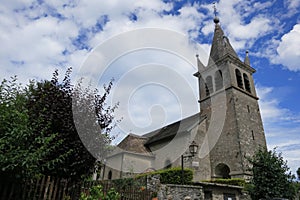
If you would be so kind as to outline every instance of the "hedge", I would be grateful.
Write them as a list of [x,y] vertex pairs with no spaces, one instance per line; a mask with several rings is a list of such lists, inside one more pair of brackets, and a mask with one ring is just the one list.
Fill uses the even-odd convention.
[[[182,184],[182,173],[181,168],[177,168],[171,168],[159,170],[152,172],[140,175],[137,177],[142,177],[150,175],[150,176],[153,175],[159,174],[160,176],[160,182],[163,184]],[[191,184],[193,179],[193,172],[191,169],[185,168],[183,172],[184,176],[183,177],[183,184]]]

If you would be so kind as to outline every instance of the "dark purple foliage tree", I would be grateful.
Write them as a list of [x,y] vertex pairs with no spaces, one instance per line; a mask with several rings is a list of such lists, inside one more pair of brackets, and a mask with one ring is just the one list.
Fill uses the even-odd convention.
[[[104,93],[100,95],[97,89],[92,90],[89,88],[82,88],[80,83],[76,87],[72,85],[70,77],[71,73],[71,68],[69,68],[66,73],[61,83],[58,78],[58,70],[54,72],[51,81],[46,80],[38,82],[32,81],[28,88],[27,94],[29,98],[27,106],[31,125],[36,124],[37,120],[47,121],[47,126],[44,124],[39,124],[39,127],[35,128],[35,135],[39,135],[41,129],[46,129],[45,135],[48,136],[55,134],[57,136],[50,142],[58,147],[44,159],[40,160],[41,166],[49,161],[59,156],[64,158],[49,167],[42,168],[42,173],[49,175],[70,178],[78,178],[90,174],[95,164],[96,160],[102,160],[105,156],[111,142],[113,138],[109,135],[115,124],[113,114],[118,105],[107,106],[106,101],[112,87],[112,80],[107,87],[104,85]],[[56,145],[58,142],[60,145]]]

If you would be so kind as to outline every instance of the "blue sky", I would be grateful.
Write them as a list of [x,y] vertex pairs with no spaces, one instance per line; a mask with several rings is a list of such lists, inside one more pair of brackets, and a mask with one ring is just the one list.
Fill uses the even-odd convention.
[[[0,51],[0,79],[7,78],[16,74],[21,82],[27,83],[29,79],[49,79],[56,68],[63,73],[67,67],[72,66],[75,75],[79,72],[90,54],[97,47],[113,37],[128,31],[144,28],[155,28],[171,30],[187,35],[191,39],[199,44],[204,52],[208,55],[213,34],[213,1],[194,1],[190,0],[180,1],[142,0],[138,1],[128,0],[113,0],[105,1],[87,0],[65,1],[53,0],[47,1],[41,0],[37,1],[27,0],[21,1],[13,0],[0,3],[0,39],[2,47]],[[242,60],[244,59],[245,51],[249,49],[251,65],[257,70],[254,76],[258,94],[260,98],[260,104],[268,146],[282,152],[293,172],[300,166],[300,87],[300,1],[296,0],[279,1],[281,0],[255,1],[221,0],[216,2],[220,23],[226,35]],[[174,76],[180,74],[188,84],[193,94],[198,96],[197,80],[191,76],[195,71],[194,67],[181,60],[176,56],[157,51],[145,50],[132,52],[117,58],[106,70],[102,78],[104,82],[112,77],[116,78],[115,85],[114,100],[119,101],[121,107],[116,116],[125,118],[116,131],[120,140],[128,132],[142,134],[198,111],[197,103],[190,105],[186,99],[179,99],[174,93],[177,89],[183,91],[187,88],[183,85],[171,82],[171,74],[167,72],[154,70],[161,65],[175,68]],[[133,88],[136,78],[152,81],[155,75],[155,84],[151,85],[139,82],[143,87]],[[171,90],[156,83],[167,78],[172,86]],[[183,114],[178,103],[188,105],[188,112]],[[154,61],[153,70],[147,71],[142,66],[147,66]],[[130,97],[123,99],[122,93],[131,93]]]

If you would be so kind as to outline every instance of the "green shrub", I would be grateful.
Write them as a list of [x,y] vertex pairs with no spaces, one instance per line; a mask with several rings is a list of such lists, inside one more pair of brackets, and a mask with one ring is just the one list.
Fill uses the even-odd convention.
[[241,178],[232,178],[230,179],[220,179],[205,181],[202,182],[206,182],[215,183],[224,184],[231,185],[240,186],[244,187],[245,185],[245,180]]
[[[150,175],[150,176],[153,175],[159,174],[161,183],[166,184],[181,184],[182,182],[182,173],[181,168],[177,168],[172,168],[159,170],[138,176],[138,178],[142,178],[142,177]],[[193,179],[193,172],[191,169],[185,168],[184,171],[183,180],[183,184],[191,184]]]
[[111,188],[107,193],[105,197],[104,196],[103,200],[119,200],[120,198],[120,194],[117,192],[116,192],[114,188]]
[[[158,173],[161,175],[161,183],[177,184],[181,184],[182,182],[182,172],[180,168],[172,168],[164,170],[163,170]],[[190,169],[184,169],[183,176],[183,184],[191,184],[193,179],[193,171]]]
[[[292,187],[293,187],[295,192],[300,194],[300,182],[292,182]],[[300,198],[299,197],[299,199],[300,199]]]
[[154,198],[158,196],[157,192],[153,192],[151,195],[152,198]]
[[90,194],[87,194],[83,192],[82,192],[80,196],[80,200],[97,200],[104,197],[102,189],[102,186],[100,185],[95,185],[97,186],[93,186],[89,189],[88,193]]
[[116,192],[114,188],[112,188],[108,191],[106,195],[104,195],[101,185],[95,185],[90,188],[88,192],[90,194],[87,194],[83,192],[81,193],[80,200],[100,200],[98,199],[107,200],[119,200],[120,196],[118,192]]

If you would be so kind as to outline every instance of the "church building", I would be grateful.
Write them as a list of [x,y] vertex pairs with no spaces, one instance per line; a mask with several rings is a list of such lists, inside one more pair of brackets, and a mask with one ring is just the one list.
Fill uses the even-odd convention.
[[[129,176],[133,173],[143,173],[148,171],[171,167],[181,167],[183,158],[183,166],[194,170],[194,181],[209,180],[217,178],[246,178],[250,176],[249,165],[247,158],[252,156],[259,147],[266,147],[266,142],[253,77],[255,69],[251,67],[247,51],[244,60],[242,62],[231,45],[229,40],[225,35],[219,23],[219,19],[215,16],[214,20],[215,26],[209,60],[207,66],[203,65],[198,56],[197,59],[198,71],[193,75],[198,79],[199,85],[199,94],[200,112],[196,114],[141,136],[130,134],[122,141],[118,144],[117,148],[106,160],[105,179],[115,179]],[[197,151],[194,156],[190,156],[189,146],[192,144],[197,147]]]

